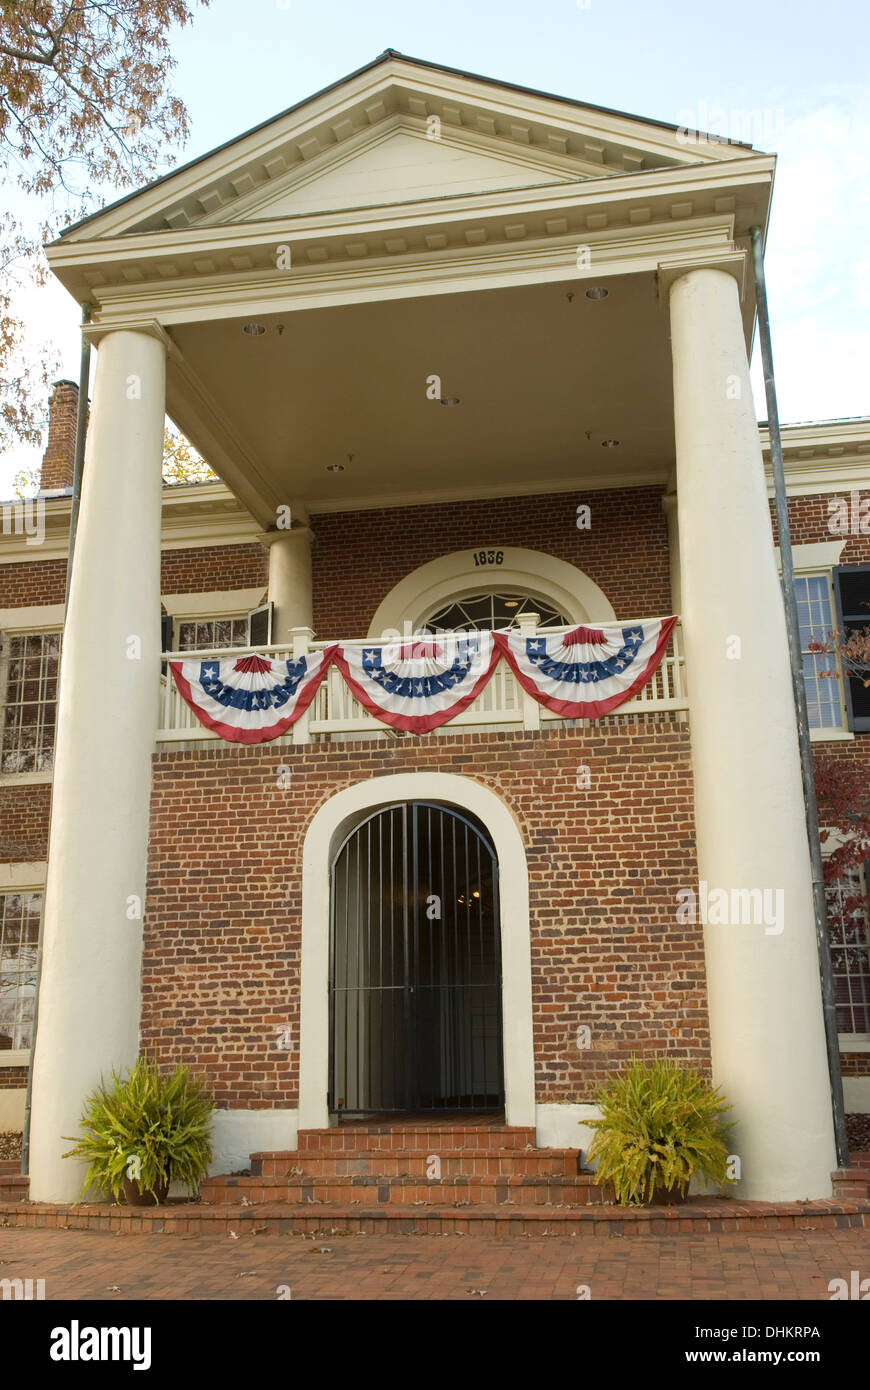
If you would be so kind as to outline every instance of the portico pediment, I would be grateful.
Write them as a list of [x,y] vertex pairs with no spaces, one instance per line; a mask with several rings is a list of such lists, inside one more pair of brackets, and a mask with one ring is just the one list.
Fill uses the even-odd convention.
[[371,64],[276,117],[66,230],[64,242],[239,223],[495,192],[715,164],[752,153],[748,146],[687,141],[676,127],[497,82],[411,59],[389,50]]

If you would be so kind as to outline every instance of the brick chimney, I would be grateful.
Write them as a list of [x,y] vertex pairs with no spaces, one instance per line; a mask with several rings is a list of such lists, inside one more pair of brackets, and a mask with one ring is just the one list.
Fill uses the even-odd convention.
[[48,438],[41,469],[40,492],[51,492],[71,488],[73,484],[76,426],[78,403],[78,387],[74,382],[64,379],[56,381],[49,403],[49,421]]

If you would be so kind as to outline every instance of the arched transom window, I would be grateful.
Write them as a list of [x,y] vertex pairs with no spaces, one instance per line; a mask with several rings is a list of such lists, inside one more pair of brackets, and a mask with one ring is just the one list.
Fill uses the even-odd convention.
[[543,598],[510,592],[482,593],[477,592],[453,599],[441,606],[424,621],[421,630],[425,632],[483,630],[503,629],[515,625],[521,616],[531,613],[537,614],[539,628],[570,626],[572,620]]

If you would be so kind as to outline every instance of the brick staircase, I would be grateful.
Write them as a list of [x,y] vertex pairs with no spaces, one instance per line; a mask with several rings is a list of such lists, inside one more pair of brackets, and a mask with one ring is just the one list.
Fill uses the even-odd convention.
[[849,1200],[855,1198],[870,1198],[870,1151],[850,1153],[851,1165],[848,1169],[835,1170],[832,1174],[833,1191],[835,1198]]
[[446,1124],[356,1125],[325,1130],[300,1131],[296,1151],[251,1154],[251,1175],[211,1178],[203,1185],[202,1200],[220,1203],[263,1203],[320,1204],[345,1207],[438,1208],[513,1206],[520,1209],[544,1206],[580,1206],[607,1200],[591,1174],[581,1172],[578,1149],[536,1149],[534,1129],[493,1124],[457,1125]]
[[299,1131],[296,1150],[252,1154],[250,1173],[211,1177],[203,1185],[199,1202],[173,1200],[160,1207],[126,1207],[105,1202],[64,1205],[28,1202],[27,1182],[14,1163],[0,1163],[0,1226],[222,1236],[293,1233],[314,1237],[358,1233],[394,1234],[611,1237],[615,1236],[827,1229],[870,1226],[870,1154],[854,1154],[852,1168],[833,1174],[834,1198],[802,1202],[765,1202],[702,1196],[665,1206],[619,1208],[581,1165],[578,1149],[537,1149],[534,1130],[476,1118],[432,1121],[427,1117],[393,1125],[348,1123],[334,1129]]
[[14,1159],[12,1160],[0,1160],[0,1203],[12,1202],[27,1199],[29,1179],[20,1172],[20,1160]]

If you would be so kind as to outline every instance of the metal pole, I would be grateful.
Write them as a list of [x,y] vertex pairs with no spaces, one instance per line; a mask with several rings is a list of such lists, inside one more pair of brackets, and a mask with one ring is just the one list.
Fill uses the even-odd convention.
[[[85,439],[88,414],[88,397],[91,355],[91,345],[83,332],[81,342],[79,386],[70,523],[65,591],[65,603],[68,603],[82,482]],[[45,914],[43,905],[39,930],[35,973],[34,1008],[30,1055],[30,1063],[28,1067],[22,1142],[21,1172],[25,1175],[29,1174],[29,1158],[33,1068],[38,1022],[40,985],[43,953],[43,927]],[[82,309],[82,326],[90,322],[90,306],[84,305]]]
[[755,279],[759,336],[764,378],[782,570],[782,583],[794,697],[795,702],[807,831],[811,861],[814,907],[832,1107],[838,1165],[843,1169],[850,1165],[846,1131],[837,1021],[828,931],[827,912],[812,753],[802,662],[798,613],[794,587],[794,574],[781,439],[772,356],[772,351],[763,258],[763,244],[761,229],[753,226],[750,231]]

